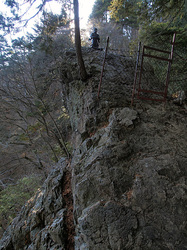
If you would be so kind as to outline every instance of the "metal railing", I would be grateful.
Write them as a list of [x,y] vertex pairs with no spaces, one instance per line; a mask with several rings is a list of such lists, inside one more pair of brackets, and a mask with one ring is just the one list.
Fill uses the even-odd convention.
[[[132,96],[131,102],[132,106],[134,101],[135,96],[138,99],[150,100],[162,102],[166,102],[170,74],[172,61],[173,61],[173,57],[176,35],[174,32],[172,43],[171,51],[162,50],[148,46],[143,46],[141,60],[140,69],[139,66],[140,44],[139,44],[137,60],[135,70],[135,76],[134,80]],[[160,63],[167,62],[168,66],[162,64],[162,70],[160,70],[161,66],[158,67],[155,61],[156,59]],[[163,77],[165,74],[165,84],[163,81]],[[150,74],[155,78],[151,80]],[[138,83],[137,87],[137,79],[139,76]],[[139,74],[137,73],[139,69]],[[165,73],[164,71],[165,68]]]

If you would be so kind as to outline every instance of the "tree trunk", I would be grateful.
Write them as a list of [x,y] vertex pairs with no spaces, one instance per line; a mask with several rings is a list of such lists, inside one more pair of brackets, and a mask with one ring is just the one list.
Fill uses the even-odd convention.
[[79,18],[79,5],[78,0],[75,0],[73,1],[74,5],[74,14],[75,30],[75,44],[77,57],[79,68],[79,69],[81,80],[86,80],[88,77],[84,63],[82,56],[81,43],[80,35]]

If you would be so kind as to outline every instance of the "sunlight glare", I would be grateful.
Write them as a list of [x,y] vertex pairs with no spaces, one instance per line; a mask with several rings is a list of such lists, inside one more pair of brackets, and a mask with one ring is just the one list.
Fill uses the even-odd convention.
[[[94,0],[79,0],[79,12],[80,24],[81,28],[86,28],[88,19],[90,14],[91,14],[94,2],[96,1]],[[60,3],[55,1],[51,1],[46,4],[46,9],[49,11],[53,12],[55,14],[60,14],[61,12],[61,8],[62,8]]]
[[[80,28],[82,29],[86,29],[89,16],[91,14],[92,10],[95,0],[79,0],[79,8]],[[27,25],[25,27],[21,25],[20,28],[18,25],[18,28],[15,27],[15,30],[9,34],[7,38],[9,42],[10,41],[13,39],[18,38],[16,37],[26,36],[27,32],[32,33],[33,28],[36,23],[38,23],[41,17],[41,13],[39,13],[35,18],[31,19]],[[53,14],[60,14],[62,9],[62,5],[61,3],[54,0],[47,2],[46,7],[45,5],[45,10],[49,12],[53,12]],[[4,14],[7,16],[11,15],[10,9],[0,2],[0,9],[3,9],[2,14]],[[34,7],[34,10],[30,11],[24,17],[25,20],[35,14],[32,13],[35,13],[36,9]],[[22,14],[26,11],[22,9]],[[17,30],[19,28],[20,31],[18,33]],[[73,15],[72,18],[73,20]]]

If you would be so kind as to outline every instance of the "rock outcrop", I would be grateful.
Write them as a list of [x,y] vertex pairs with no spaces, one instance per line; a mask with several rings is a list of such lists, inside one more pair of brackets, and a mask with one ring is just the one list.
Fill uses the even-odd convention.
[[[119,249],[177,249],[182,250],[187,248],[187,217],[186,213],[187,205],[187,184],[186,180],[187,168],[187,119],[185,110],[169,103],[165,107],[164,104],[135,102],[134,107],[130,106],[131,91],[134,72],[132,68],[133,63],[131,59],[109,54],[107,58],[105,71],[101,88],[100,99],[97,98],[98,85],[102,61],[103,51],[87,51],[84,56],[88,71],[91,76],[87,82],[80,82],[78,74],[76,60],[74,51],[67,51],[64,58],[66,62],[62,68],[62,76],[64,93],[73,131],[72,140],[74,149],[71,166],[64,160],[54,169],[41,190],[23,209],[7,230],[2,239],[0,249],[84,249],[96,250]],[[71,177],[66,174],[72,172],[72,192],[69,185]],[[72,204],[70,199],[73,203],[73,215],[72,212]],[[74,228],[72,224],[72,218],[74,222]]]
[[71,182],[70,167],[66,159],[62,159],[49,175],[43,186],[32,199],[27,202],[20,212],[19,216],[14,219],[12,223],[8,228],[0,242],[0,249],[26,249],[34,250],[42,249],[40,250],[49,249],[73,249],[74,243],[73,203],[72,202]]

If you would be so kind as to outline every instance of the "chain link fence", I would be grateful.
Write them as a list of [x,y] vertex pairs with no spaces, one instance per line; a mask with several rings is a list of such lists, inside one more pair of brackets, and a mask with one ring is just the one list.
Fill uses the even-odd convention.
[[168,92],[170,96],[171,95],[174,94],[179,91],[185,91],[187,94],[187,46],[182,48],[177,45],[177,41],[176,43],[174,53],[173,63],[172,63],[170,79]]
[[[187,92],[187,47],[183,47],[179,46],[177,40],[177,35],[176,38],[176,42],[174,46],[174,51],[173,58],[169,75],[168,89],[166,87],[167,82],[168,62],[167,60],[163,60],[150,57],[144,57],[143,62],[142,71],[140,77],[140,70],[142,54],[142,45],[140,51],[139,62],[137,68],[136,77],[137,75],[135,92],[137,93],[139,86],[139,79],[141,82],[141,89],[145,90],[145,92],[141,92],[141,95],[147,98],[155,99],[159,99],[163,98],[163,94],[149,93],[149,91],[163,93],[167,90],[167,97],[171,97],[176,96],[178,92],[182,91]],[[133,48],[129,46],[130,44],[125,43],[125,47],[117,49],[110,44],[109,53],[117,54],[123,57],[126,57],[129,64],[128,69],[132,75],[132,71],[135,73],[137,57],[138,50],[138,46]],[[168,41],[164,47],[159,48],[159,45],[153,45],[154,48],[162,50],[169,53],[165,53],[158,51],[146,52],[151,55],[167,59],[170,58],[171,48],[171,43]],[[133,83],[134,79],[132,79],[132,90],[133,88]]]

